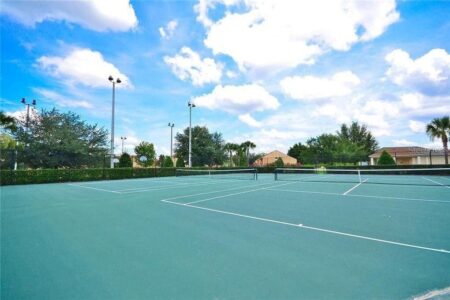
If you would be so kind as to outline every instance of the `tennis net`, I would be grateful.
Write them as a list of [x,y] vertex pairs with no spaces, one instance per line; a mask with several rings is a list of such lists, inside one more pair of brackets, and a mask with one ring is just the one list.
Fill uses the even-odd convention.
[[253,180],[257,180],[257,169],[239,169],[217,170],[213,170],[183,169],[176,169],[176,176],[178,177],[185,176],[197,178],[201,178],[224,179],[234,179]]
[[286,181],[321,182],[363,183],[374,184],[409,185],[440,186],[450,187],[450,168],[432,168],[410,169],[336,169],[316,168],[312,169],[302,168],[298,169],[290,168],[277,168],[275,171],[275,180]]

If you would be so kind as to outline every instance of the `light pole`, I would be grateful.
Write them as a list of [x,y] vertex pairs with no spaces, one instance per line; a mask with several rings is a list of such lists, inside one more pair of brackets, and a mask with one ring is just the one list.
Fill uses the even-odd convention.
[[188,165],[190,169],[192,166],[192,123],[191,125],[192,117],[192,108],[196,107],[195,104],[190,101],[188,102],[189,112],[189,146],[188,161]]
[[121,138],[122,146],[122,155],[124,152],[124,140],[128,139],[125,137],[119,137]]
[[30,109],[30,105],[34,107],[35,105],[36,107],[36,100],[33,99],[31,103],[31,104],[26,102],[25,98],[22,98],[21,101],[21,103],[25,105],[27,108],[26,125],[27,130],[29,127],[29,122],[30,118],[29,117]]
[[170,140],[170,156],[172,160],[173,158],[173,131],[174,123],[170,123],[169,121],[168,126],[169,126],[171,131]]
[[111,83],[112,81],[112,114],[111,133],[111,141],[110,152],[111,150],[110,157],[110,167],[113,168],[114,168],[114,125],[115,105],[115,85],[121,83],[121,81],[118,77],[115,81],[114,78],[111,76],[110,75],[108,79]]

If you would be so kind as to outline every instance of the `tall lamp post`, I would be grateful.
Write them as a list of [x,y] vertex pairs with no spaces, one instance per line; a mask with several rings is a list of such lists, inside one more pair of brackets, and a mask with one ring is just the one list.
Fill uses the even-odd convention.
[[188,102],[189,112],[189,146],[188,161],[188,165],[190,169],[192,166],[192,123],[191,125],[192,117],[192,108],[196,107],[195,104],[190,101]]
[[124,140],[128,139],[125,137],[119,137],[121,138],[122,150],[121,148],[122,155],[124,152]]
[[121,83],[121,81],[119,78],[115,79],[111,76],[109,76],[108,80],[113,83],[112,84],[112,118],[111,129],[111,133],[110,160],[110,167],[114,169],[114,126],[115,106],[115,85]]
[[170,123],[169,121],[168,126],[169,126],[171,131],[170,140],[170,156],[172,160],[173,158],[173,131],[174,123]]
[[[27,103],[25,98],[21,98],[21,103],[25,105],[27,114],[26,115],[26,125],[27,131],[29,130],[30,114],[30,106],[35,107],[36,105],[36,100],[33,99],[31,103]],[[14,170],[17,170],[17,161],[18,151],[17,146],[18,148],[18,143],[17,141],[14,153]],[[28,147],[30,145],[27,143],[24,145]],[[28,137],[27,140],[28,142]]]
[[34,107],[36,106],[36,100],[33,99],[31,103],[32,104],[28,103],[27,103],[25,98],[22,98],[21,101],[21,103],[25,105],[27,109],[26,123],[26,127],[28,130],[29,126],[29,122],[30,118],[29,116],[30,110],[30,105]]

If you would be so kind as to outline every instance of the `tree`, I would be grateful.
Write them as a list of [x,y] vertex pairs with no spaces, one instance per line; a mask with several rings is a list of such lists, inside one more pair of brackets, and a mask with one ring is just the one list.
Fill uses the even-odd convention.
[[172,158],[169,156],[165,156],[164,161],[162,166],[166,168],[172,167],[174,166],[173,163]]
[[233,167],[234,166],[239,165],[239,159],[238,157],[235,161],[234,157],[234,153],[236,153],[236,155],[241,148],[240,145],[239,145],[235,143],[227,143],[225,148],[228,150],[229,154],[229,159],[230,163],[229,167]]
[[158,166],[162,167],[164,163],[165,157],[163,154],[160,154],[156,163],[157,163]]
[[377,164],[380,165],[394,165],[396,164],[394,159],[388,152],[384,150],[381,154],[378,160]]
[[378,144],[375,138],[367,128],[366,125],[359,125],[358,122],[352,122],[349,128],[346,124],[342,124],[340,129],[337,133],[338,138],[343,142],[349,144],[353,144],[354,148],[359,150],[360,154],[366,158],[378,148]]
[[281,168],[284,167],[284,163],[281,157],[278,157],[276,161],[275,160],[275,165],[277,168]]
[[15,118],[11,116],[6,115],[3,111],[0,111],[0,125],[5,131],[14,132],[17,130],[17,122]]
[[437,138],[441,139],[443,145],[445,158],[445,164],[448,164],[448,138],[450,134],[450,118],[449,116],[445,116],[441,118],[436,118],[432,120],[429,124],[426,125],[426,132],[432,140],[436,139]]
[[137,161],[139,165],[146,167],[148,167],[152,166],[155,160],[156,154],[153,144],[143,141],[140,144],[135,147],[134,151],[137,157]]
[[249,153],[250,149],[252,149],[256,148],[256,146],[253,142],[249,141],[247,141],[243,143],[242,142],[241,147],[244,149],[247,160],[247,165],[250,165],[249,160]]
[[267,154],[263,153],[259,153],[255,154],[251,153],[249,155],[249,164],[252,165],[258,160]]
[[21,153],[20,160],[25,163],[28,167],[35,168],[50,168],[69,167],[98,166],[103,165],[104,157],[107,153],[108,131],[98,127],[97,124],[91,125],[82,120],[79,115],[72,112],[63,113],[55,109],[50,110],[43,110],[29,121],[26,129],[24,120],[19,120],[17,130],[14,134],[18,142],[25,147]]
[[[220,133],[210,133],[206,127],[196,126],[192,128],[192,166],[203,166],[207,165],[210,166],[223,164],[225,155],[224,152],[224,144],[222,136]],[[175,154],[178,159],[188,160],[189,144],[189,128],[187,128],[181,133],[177,133],[175,137],[176,142],[175,145]]]
[[183,159],[181,158],[177,158],[176,163],[176,167],[179,168],[183,168],[185,167],[185,163]]
[[128,153],[124,153],[120,156],[119,161],[119,167],[122,168],[129,168],[133,166],[132,160],[130,155]]
[[349,126],[342,124],[340,130],[333,134],[324,134],[308,139],[305,145],[301,143],[294,144],[288,151],[288,155],[297,158],[302,164],[337,163],[351,163],[355,164],[360,161],[366,161],[369,155],[374,152],[378,144],[376,140],[365,125],[360,125],[355,121]]

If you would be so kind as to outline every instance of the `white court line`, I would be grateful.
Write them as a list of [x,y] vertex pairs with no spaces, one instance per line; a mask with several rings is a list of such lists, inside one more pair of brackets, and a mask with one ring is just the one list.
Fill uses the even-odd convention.
[[344,191],[343,195],[347,195],[349,193],[353,190],[355,189],[363,183],[366,183],[364,182],[368,181],[368,179],[365,179],[365,180],[359,183],[345,192]]
[[[161,190],[172,189],[181,188],[185,188],[188,186],[184,185],[183,186],[179,185],[176,185],[176,184],[172,186],[156,187],[152,188],[137,188],[134,190],[123,192],[121,193],[123,194],[127,194],[145,192],[150,191]],[[221,184],[225,183],[223,181],[211,182],[200,182],[196,183],[194,180],[193,183],[189,184],[188,187],[195,187],[206,185],[214,185]],[[247,188],[248,185],[243,186]]]
[[[199,200],[194,201],[186,203],[187,204],[191,204],[203,202],[209,201],[211,200],[223,198],[231,196],[253,192],[263,190],[269,189],[270,188],[274,186],[271,186],[271,187],[267,187],[256,189],[249,190],[241,192],[224,195],[222,195],[210,198]],[[294,184],[292,183],[287,183],[278,185],[276,186],[282,186],[290,184]]]
[[95,190],[107,192],[121,194],[120,192],[116,191],[103,189],[99,188],[84,186],[85,185],[72,184],[68,184],[69,186],[73,186],[82,188]]
[[221,190],[211,191],[207,192],[203,192],[194,194],[172,197],[160,200],[161,201],[166,201],[180,199],[186,198],[203,195],[217,193],[223,192],[240,189],[250,187],[261,186],[263,185],[274,184],[270,182],[269,183],[255,184],[257,185],[249,186],[245,186],[237,187]]
[[186,204],[164,200],[162,200],[163,202],[202,210],[234,216],[251,219],[260,221],[273,223],[290,226],[305,229],[323,232],[338,235],[360,239],[373,241],[376,242],[396,245],[406,247],[443,253],[450,254],[450,250],[433,248],[398,242],[359,235],[337,231],[321,228],[309,226],[306,226],[302,224],[297,224],[275,220],[236,213],[214,209]]
[[447,188],[450,188],[450,186],[445,185],[441,183],[425,177],[421,177],[424,179],[437,184],[443,186]]
[[411,198],[398,197],[382,196],[365,195],[355,194],[350,194],[344,195],[340,193],[325,192],[311,191],[296,190],[282,189],[274,189],[270,188],[265,190],[274,191],[280,191],[284,192],[301,193],[317,194],[330,195],[343,196],[350,197],[363,197],[367,198],[386,199],[391,199],[409,201],[433,202],[448,203],[450,203],[450,201],[440,200],[429,199]]

